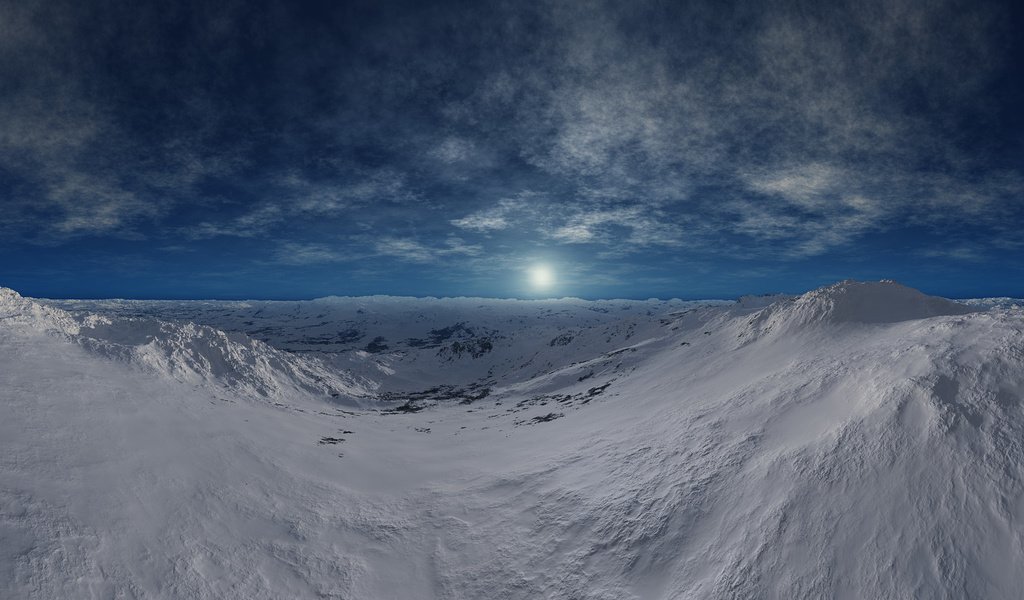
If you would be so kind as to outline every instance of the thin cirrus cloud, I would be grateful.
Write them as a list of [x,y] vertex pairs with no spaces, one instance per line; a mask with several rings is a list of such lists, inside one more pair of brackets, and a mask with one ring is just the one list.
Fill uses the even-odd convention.
[[[796,257],[821,254],[856,241],[863,233],[888,231],[904,220],[938,223],[933,206],[943,204],[945,214],[997,214],[1024,190],[1018,174],[990,173],[927,119],[908,110],[895,84],[906,80],[925,86],[939,104],[973,96],[1000,69],[984,34],[998,26],[984,7],[970,15],[971,31],[950,41],[944,35],[953,5],[909,7],[883,4],[848,8],[831,15],[762,14],[760,27],[734,39],[721,53],[702,54],[687,47],[676,57],[671,48],[631,45],[610,12],[557,9],[552,16],[564,34],[536,51],[559,57],[534,72],[495,75],[479,95],[480,107],[462,113],[512,111],[515,136],[527,160],[541,170],[576,184],[574,205],[562,223],[544,233],[551,239],[566,243],[628,244],[637,240],[630,223],[656,220],[667,204],[676,214],[695,216],[718,231],[739,235],[731,250],[741,254],[766,241],[784,242],[781,256]],[[451,222],[458,227],[487,231],[512,228],[510,212],[500,207],[476,211]],[[710,182],[733,188],[710,210],[685,189]],[[603,200],[587,206],[584,188],[631,203],[630,211],[608,211]],[[624,224],[624,236],[601,235],[600,223]],[[682,185],[663,185],[679,170],[690,175]],[[680,237],[665,231],[655,239],[668,245],[679,244]],[[688,57],[692,66],[674,73],[669,64]],[[516,107],[501,105],[509,97],[534,99]],[[866,36],[866,52],[851,42],[853,36]],[[953,197],[941,182],[952,182],[961,191]]]
[[[0,170],[6,217],[0,225],[6,243],[73,247],[83,238],[139,240],[140,244],[256,248],[265,264],[346,264],[352,256],[478,273],[505,268],[547,251],[591,259],[593,273],[638,265],[653,269],[667,255],[709,262],[758,256],[792,264],[865,252],[879,239],[910,246],[908,254],[956,264],[1019,249],[1024,212],[1019,132],[1011,118],[1022,94],[1010,85],[1021,67],[1010,52],[1016,27],[1008,3],[880,1],[724,5],[718,2],[669,3],[641,1],[496,3],[474,6],[385,2],[356,9],[237,3],[162,5],[141,3],[130,11],[62,2],[7,3],[0,7],[0,76],[17,83],[0,94]],[[930,250],[971,228],[970,252]],[[650,279],[670,279],[671,261]]]
[[[0,77],[16,83],[0,94],[0,166],[5,172],[6,231],[12,238],[47,244],[61,244],[82,236],[106,235],[142,239],[164,236],[152,227],[166,218],[202,177],[228,175],[242,159],[236,148],[211,148],[203,138],[213,114],[202,112],[169,137],[140,138],[117,102],[127,100],[114,85],[103,90],[106,77],[116,75],[96,66],[97,55],[113,42],[116,32],[102,25],[116,17],[103,7],[56,3],[25,2],[0,5],[0,65]],[[160,16],[154,9],[138,13],[140,36],[156,31]],[[120,48],[133,58],[132,48]],[[134,107],[137,114],[147,107]]]
[[535,212],[531,206],[531,200],[538,204],[544,204],[542,200],[538,203],[536,194],[525,193],[518,197],[502,199],[493,205],[471,213],[460,218],[451,220],[450,224],[457,228],[483,234],[515,228],[522,229],[527,220],[536,218]]
[[300,266],[327,263],[342,262],[355,259],[339,252],[326,244],[308,243],[296,243],[290,242],[280,245],[275,251],[275,262],[286,265],[295,265]]
[[395,257],[414,262],[433,262],[443,257],[478,256],[483,251],[479,245],[468,244],[459,238],[452,237],[444,241],[441,245],[429,246],[413,239],[405,238],[386,238],[378,241],[375,245],[377,255]]
[[[595,243],[613,244],[617,240],[625,240],[624,250],[654,245],[669,246],[678,246],[682,244],[682,231],[677,223],[669,222],[665,219],[658,219],[658,214],[638,207],[629,207],[607,210],[584,210],[570,218],[562,225],[545,233],[547,236],[564,243],[574,244]],[[617,229],[625,229],[626,233],[618,234]]]
[[274,262],[287,265],[305,265],[362,261],[383,258],[397,258],[414,263],[432,263],[447,257],[478,257],[482,252],[482,248],[455,237],[451,237],[436,245],[427,245],[410,238],[389,237],[374,241],[364,236],[360,240],[361,251],[340,251],[336,245],[317,243],[299,243],[287,242],[278,246],[274,254]]

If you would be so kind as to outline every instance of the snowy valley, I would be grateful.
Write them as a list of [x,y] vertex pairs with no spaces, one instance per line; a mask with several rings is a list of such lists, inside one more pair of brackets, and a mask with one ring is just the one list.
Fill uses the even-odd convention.
[[334,297],[302,302],[35,300],[0,289],[0,598],[601,598],[1016,598],[1024,587],[1024,303],[1009,299],[952,302],[890,282],[843,282],[796,296],[745,297],[735,302],[442,299]]

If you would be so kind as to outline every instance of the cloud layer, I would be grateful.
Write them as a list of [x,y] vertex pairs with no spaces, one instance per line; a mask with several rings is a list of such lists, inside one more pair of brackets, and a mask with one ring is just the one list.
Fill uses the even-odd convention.
[[131,8],[55,1],[0,4],[0,145],[4,243],[74,248],[85,239],[137,240],[140,246],[257,247],[256,264],[345,264],[371,260],[487,272],[551,255],[587,257],[605,273],[637,263],[736,260],[757,256],[789,264],[869,251],[898,239],[929,260],[974,262],[1021,249],[1024,220],[1022,150],[1020,42],[1014,38],[1019,19],[1011,4],[894,0],[827,3],[591,2],[416,3],[356,2],[337,7],[308,3],[141,4]]

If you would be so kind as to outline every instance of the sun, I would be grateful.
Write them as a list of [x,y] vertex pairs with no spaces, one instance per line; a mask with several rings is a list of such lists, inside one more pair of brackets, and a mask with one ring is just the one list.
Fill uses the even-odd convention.
[[555,283],[555,273],[548,265],[536,265],[530,269],[529,273],[531,283],[535,289],[542,290],[550,288]]

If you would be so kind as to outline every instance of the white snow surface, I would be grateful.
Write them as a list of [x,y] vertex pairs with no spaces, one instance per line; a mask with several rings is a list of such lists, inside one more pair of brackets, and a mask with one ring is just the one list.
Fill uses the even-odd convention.
[[334,298],[305,302],[41,301],[0,288],[0,598],[1018,598],[1024,583],[1024,310],[1009,302],[950,302],[889,282],[845,282],[800,295],[748,298],[735,302]]

